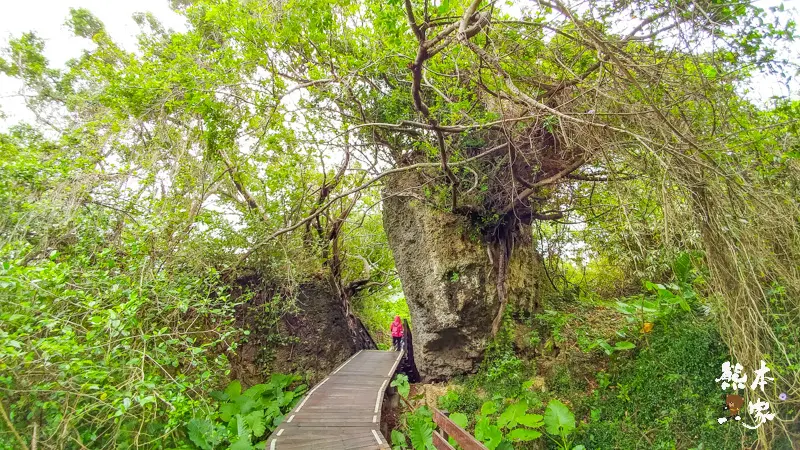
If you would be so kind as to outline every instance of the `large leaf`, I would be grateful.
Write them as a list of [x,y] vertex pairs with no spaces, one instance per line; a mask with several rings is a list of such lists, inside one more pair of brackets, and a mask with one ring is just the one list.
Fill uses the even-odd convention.
[[514,450],[513,444],[510,441],[506,440],[502,440],[501,442],[495,450]]
[[482,405],[480,413],[483,416],[488,416],[493,414],[497,412],[497,406],[495,402],[490,400],[491,401],[487,401]]
[[224,422],[229,422],[233,416],[239,412],[239,409],[237,405],[233,403],[225,403],[220,408],[220,417]]
[[246,390],[242,395],[255,399],[259,397],[264,392],[271,388],[271,386],[267,384],[257,384]]
[[239,414],[247,414],[255,409],[258,405],[257,401],[249,397],[242,395],[235,399],[235,403]]
[[525,415],[528,408],[526,401],[519,401],[521,402],[514,403],[508,406],[502,414],[497,418],[497,425],[503,428],[513,428],[517,426],[519,418]]
[[237,380],[233,380],[228,386],[225,391],[225,394],[227,394],[231,400],[236,400],[241,394],[241,383]]
[[403,398],[407,398],[410,392],[410,387],[407,376],[403,374],[398,374],[392,382],[390,386],[397,388],[398,392]]
[[543,416],[536,414],[526,414],[523,416],[518,418],[518,423],[531,428],[535,428],[539,427],[543,425]]
[[548,404],[545,412],[544,419],[546,430],[549,434],[556,435],[565,436],[572,432],[575,428],[575,418],[573,414],[566,405],[556,399],[552,399]]
[[189,421],[187,425],[189,439],[202,450],[211,450],[222,441],[222,434],[218,428],[210,421],[205,419],[198,419],[194,418]]
[[238,439],[229,446],[228,450],[252,450],[253,448],[249,436],[245,436]]
[[412,445],[415,450],[427,450],[435,448],[433,445],[433,422],[426,418],[422,417],[413,417],[409,422],[409,435]]
[[683,251],[676,259],[673,263],[672,268],[677,280],[684,282],[688,282],[688,279],[692,264],[691,258],[689,254]]
[[449,416],[450,420],[463,429],[467,427],[468,423],[468,418],[465,414],[461,413],[454,413]]
[[490,419],[486,418],[482,418],[476,425],[475,430],[475,437],[480,441],[486,445],[489,450],[495,450],[500,444],[502,440],[502,434],[499,427],[492,424]]
[[391,437],[391,441],[394,448],[405,448],[407,444],[406,436],[401,432],[397,430],[392,430]]
[[295,398],[295,393],[292,391],[285,391],[280,401],[279,402],[280,406],[284,407],[290,405]]
[[255,437],[260,437],[265,433],[266,429],[265,418],[263,410],[258,410],[252,412],[245,416],[245,420],[250,429]]
[[273,374],[270,379],[269,384],[273,386],[278,388],[283,389],[290,385],[291,383],[300,379],[299,377],[291,375],[279,374]]
[[525,442],[534,440],[540,437],[543,434],[537,431],[523,428],[517,428],[508,433],[507,437],[514,441],[520,441]]
[[635,344],[632,343],[628,341],[620,341],[615,344],[614,349],[615,350],[619,351],[620,350],[629,350],[635,348]]

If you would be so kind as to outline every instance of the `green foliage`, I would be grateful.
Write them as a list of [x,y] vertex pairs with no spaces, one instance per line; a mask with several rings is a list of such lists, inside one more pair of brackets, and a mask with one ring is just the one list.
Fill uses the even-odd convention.
[[395,379],[391,382],[390,386],[397,388],[399,394],[404,398],[408,398],[410,391],[410,386],[409,381],[407,375],[403,374],[396,374]]
[[569,408],[557,399],[553,399],[548,404],[544,416],[545,429],[550,435],[560,437],[561,441],[557,441],[562,449],[569,450],[571,442],[568,438],[572,434],[576,427],[575,418]]
[[40,438],[60,439],[64,427],[85,445],[102,446],[113,442],[119,448],[125,448],[145,433],[150,439],[164,435],[164,446],[170,443],[175,429],[188,421],[194,411],[207,408],[207,400],[196,394],[212,388],[228,374],[229,366],[225,354],[212,352],[215,348],[234,348],[240,335],[232,325],[232,303],[216,272],[210,270],[198,277],[186,272],[170,270],[155,271],[148,258],[147,241],[129,237],[117,248],[103,247],[87,230],[94,225],[76,217],[77,227],[87,226],[82,240],[62,253],[53,249],[47,257],[28,264],[21,255],[30,254],[30,247],[20,242],[8,243],[0,252],[0,320],[4,325],[0,333],[0,399],[11,406],[11,415],[21,428],[28,417],[37,416],[41,422]]
[[307,389],[306,385],[301,384],[291,388],[300,381],[300,377],[277,374],[273,374],[268,383],[255,385],[243,392],[239,381],[232,381],[223,392],[212,392],[212,396],[219,400],[218,412],[207,418],[193,418],[187,425],[188,437],[201,450],[213,450],[227,444],[231,449],[246,450],[265,447],[262,439],[270,434],[283,420],[284,414],[288,412]]
[[407,445],[407,440],[405,435],[397,429],[391,431],[391,438],[392,448],[395,450],[405,449]]
[[203,450],[212,450],[223,441],[227,434],[227,431],[223,425],[219,424],[214,425],[210,420],[193,418],[187,423],[187,430],[189,439],[199,448]]
[[440,408],[450,411],[463,412],[469,416],[480,409],[485,400],[471,386],[459,385],[451,385],[446,394],[440,397],[438,404]]
[[466,428],[468,426],[469,420],[467,416],[465,414],[456,412],[449,415],[450,420],[451,420],[457,425],[462,428]]
[[570,321],[574,317],[570,314],[552,310],[545,310],[543,314],[538,314],[534,317],[544,323],[549,327],[551,335],[556,343],[560,343],[564,341],[564,337],[562,334],[563,329]]
[[[502,448],[511,448],[512,443],[533,441],[541,436],[541,432],[533,429],[543,427],[542,415],[528,413],[529,407],[525,399],[508,404],[498,416],[498,404],[491,400],[483,403],[481,407],[474,416],[474,436],[491,450]],[[451,419],[459,425],[466,429],[469,422],[469,416],[463,413],[451,413]]]
[[406,434],[414,450],[431,450],[435,449],[433,442],[433,433],[435,426],[432,418],[433,414],[427,406],[422,406],[409,413],[402,415],[403,427],[405,434],[397,430],[393,430],[392,435],[392,440],[393,448],[398,449],[406,449]]
[[433,433],[434,425],[432,421],[421,418],[417,416],[411,416],[415,418],[409,420],[409,427],[408,429],[409,437],[414,449],[419,450],[430,450],[434,448],[433,443]]
[[600,347],[607,355],[611,355],[616,352],[634,349],[636,347],[635,344],[629,341],[622,341],[616,342],[613,346],[608,343],[605,339],[598,339],[583,350],[588,351],[595,347]]
[[78,9],[70,8],[70,17],[66,24],[68,25],[76,36],[91,39],[97,34],[104,31],[104,24],[87,10],[83,8]]
[[511,397],[519,393],[526,378],[525,373],[526,369],[524,361],[515,354],[512,330],[509,325],[511,312],[511,308],[507,308],[507,318],[494,340],[488,345],[479,375],[473,382],[476,386],[481,386],[506,397]]
[[721,427],[715,420],[722,415],[719,386],[713,380],[719,377],[719,366],[730,357],[713,323],[696,319],[685,313],[679,313],[667,322],[658,323],[649,337],[649,345],[644,347],[631,359],[618,359],[609,374],[597,377],[599,388],[584,406],[591,411],[591,422],[577,430],[577,438],[586,448],[633,447],[640,444],[643,431],[648,433],[652,448],[661,449],[697,447],[724,449],[740,449],[742,439],[748,440],[743,427]]

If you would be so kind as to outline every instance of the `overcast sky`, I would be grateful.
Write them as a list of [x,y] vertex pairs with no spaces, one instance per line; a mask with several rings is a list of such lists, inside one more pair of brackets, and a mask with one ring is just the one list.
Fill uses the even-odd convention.
[[[89,48],[93,44],[87,39],[73,37],[64,24],[71,8],[85,8],[89,10],[104,23],[108,32],[114,40],[128,50],[134,50],[136,46],[136,36],[139,32],[139,28],[132,18],[135,12],[151,12],[160,20],[165,27],[177,30],[185,30],[184,19],[170,9],[168,0],[0,0],[0,46],[6,47],[9,38],[18,36],[25,32],[34,31],[46,41],[45,55],[55,67],[61,67],[70,59],[79,56],[82,50]],[[0,119],[0,130],[21,120],[32,120],[32,116],[26,109],[22,100],[14,96],[21,84],[0,74],[0,109],[7,117],[4,121]]]
[[[135,50],[139,29],[131,16],[137,12],[152,12],[167,29],[186,30],[183,18],[170,9],[167,0],[0,0],[0,47],[6,47],[9,38],[33,30],[46,41],[45,55],[55,67],[62,67],[66,61],[80,55],[81,51],[92,45],[90,40],[72,37],[64,24],[71,7],[88,9],[106,25],[106,29],[114,40],[128,50]],[[33,117],[26,109],[22,100],[14,95],[21,86],[15,81],[0,74],[0,111],[6,115],[6,119],[0,118],[0,132],[18,121],[31,121]],[[749,97],[758,102],[765,102],[771,95],[788,95],[789,91],[785,84],[773,76],[765,76],[756,78]],[[760,0],[756,3],[763,8],[778,4],[782,0]],[[794,48],[787,51],[797,60],[800,53],[800,45],[793,43]],[[796,0],[783,1],[787,5],[793,5]],[[798,95],[795,83],[792,94]]]

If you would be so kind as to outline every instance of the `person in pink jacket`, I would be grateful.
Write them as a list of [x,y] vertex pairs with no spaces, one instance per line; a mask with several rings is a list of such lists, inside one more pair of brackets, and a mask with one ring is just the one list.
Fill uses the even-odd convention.
[[399,351],[401,347],[402,340],[403,334],[403,325],[400,316],[396,316],[391,326],[391,332],[393,344],[392,345],[392,349],[395,351]]

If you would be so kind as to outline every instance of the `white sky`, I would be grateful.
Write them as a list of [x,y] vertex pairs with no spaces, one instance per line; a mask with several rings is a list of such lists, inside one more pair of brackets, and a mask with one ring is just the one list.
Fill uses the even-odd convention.
[[[0,47],[6,47],[10,37],[16,37],[28,31],[34,31],[45,40],[45,55],[54,67],[62,67],[68,60],[79,56],[83,50],[93,45],[90,40],[73,36],[64,24],[69,14],[69,8],[85,8],[89,10],[104,23],[113,40],[127,50],[132,51],[136,49],[136,35],[141,31],[131,17],[135,12],[152,12],[167,29],[186,30],[184,19],[169,8],[169,0],[0,0]],[[33,121],[33,116],[25,107],[23,101],[14,95],[20,89],[20,83],[0,74],[0,110],[8,117],[4,120],[0,119],[0,131],[20,121]]]

